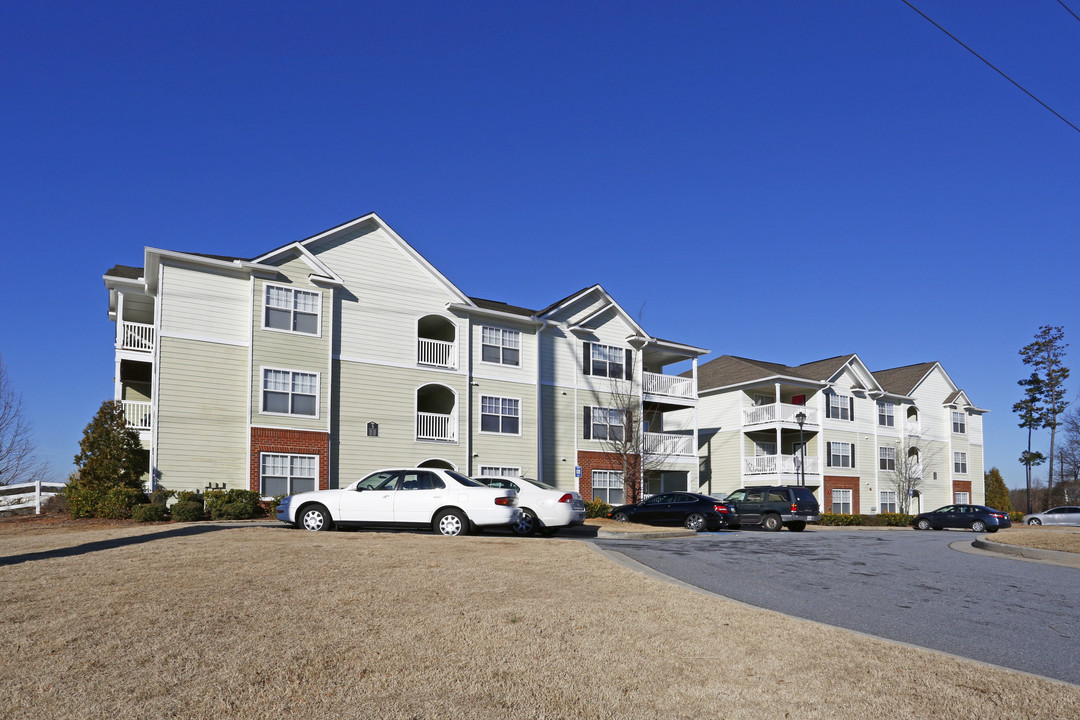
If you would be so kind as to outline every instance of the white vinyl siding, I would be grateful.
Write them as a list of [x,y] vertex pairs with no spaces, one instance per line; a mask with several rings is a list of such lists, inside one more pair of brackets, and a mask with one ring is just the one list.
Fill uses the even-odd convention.
[[223,270],[177,266],[163,262],[161,266],[162,277],[159,292],[161,299],[160,335],[247,346],[250,340],[249,309],[251,305],[251,285],[248,277]]

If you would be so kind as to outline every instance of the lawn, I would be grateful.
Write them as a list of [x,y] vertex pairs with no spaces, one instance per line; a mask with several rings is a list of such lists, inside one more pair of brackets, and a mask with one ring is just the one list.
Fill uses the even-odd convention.
[[619,566],[580,541],[487,535],[457,538],[405,532],[307,533],[279,526],[30,524],[0,522],[0,668],[6,691],[0,718],[329,718],[852,718],[1080,718],[1080,687],[1070,686],[783,616],[675,586]]

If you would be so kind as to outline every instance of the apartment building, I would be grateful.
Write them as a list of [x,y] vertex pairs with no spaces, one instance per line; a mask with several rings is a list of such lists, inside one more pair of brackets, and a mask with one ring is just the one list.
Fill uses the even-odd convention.
[[[143,267],[115,266],[104,275],[115,332],[114,395],[149,452],[149,483],[173,489],[203,489],[209,484],[257,490],[265,496],[342,486],[377,468],[397,466],[447,467],[471,474],[522,474],[617,503],[623,501],[627,463],[646,491],[697,488],[696,361],[707,350],[650,336],[600,285],[593,285],[539,310],[467,296],[373,213],[307,238],[249,258],[145,248]],[[633,426],[634,453],[618,444]],[[665,371],[690,366],[685,378]]]
[[724,355],[701,365],[698,370],[700,479],[702,492],[722,496],[739,487],[762,484],[804,484],[814,490],[824,511],[842,513],[918,512],[956,502],[984,502],[982,416],[987,411],[976,407],[936,361],[872,372],[855,353],[794,366]]

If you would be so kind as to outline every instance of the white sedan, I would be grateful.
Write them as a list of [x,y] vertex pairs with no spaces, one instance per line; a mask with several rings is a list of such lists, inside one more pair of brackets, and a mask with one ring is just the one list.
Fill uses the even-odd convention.
[[516,493],[512,490],[490,488],[454,471],[435,468],[382,469],[341,489],[321,490],[287,496],[277,508],[276,515],[279,520],[307,530],[317,531],[326,530],[336,525],[430,527],[442,535],[460,535],[468,533],[473,527],[507,526],[518,522],[521,514],[517,506]]
[[560,528],[584,524],[585,510],[583,499],[578,492],[566,492],[543,482],[523,477],[479,476],[474,479],[492,488],[513,490],[517,492],[518,505],[521,510],[521,517],[511,528],[514,533],[520,535],[528,535],[538,531],[545,535],[554,535]]

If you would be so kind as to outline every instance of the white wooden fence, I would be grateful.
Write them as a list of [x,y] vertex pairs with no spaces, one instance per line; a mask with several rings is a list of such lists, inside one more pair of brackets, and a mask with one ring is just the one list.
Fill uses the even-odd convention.
[[6,511],[31,507],[35,508],[35,514],[40,514],[44,495],[46,500],[50,497],[61,492],[65,486],[63,483],[39,482],[0,486],[0,511]]

